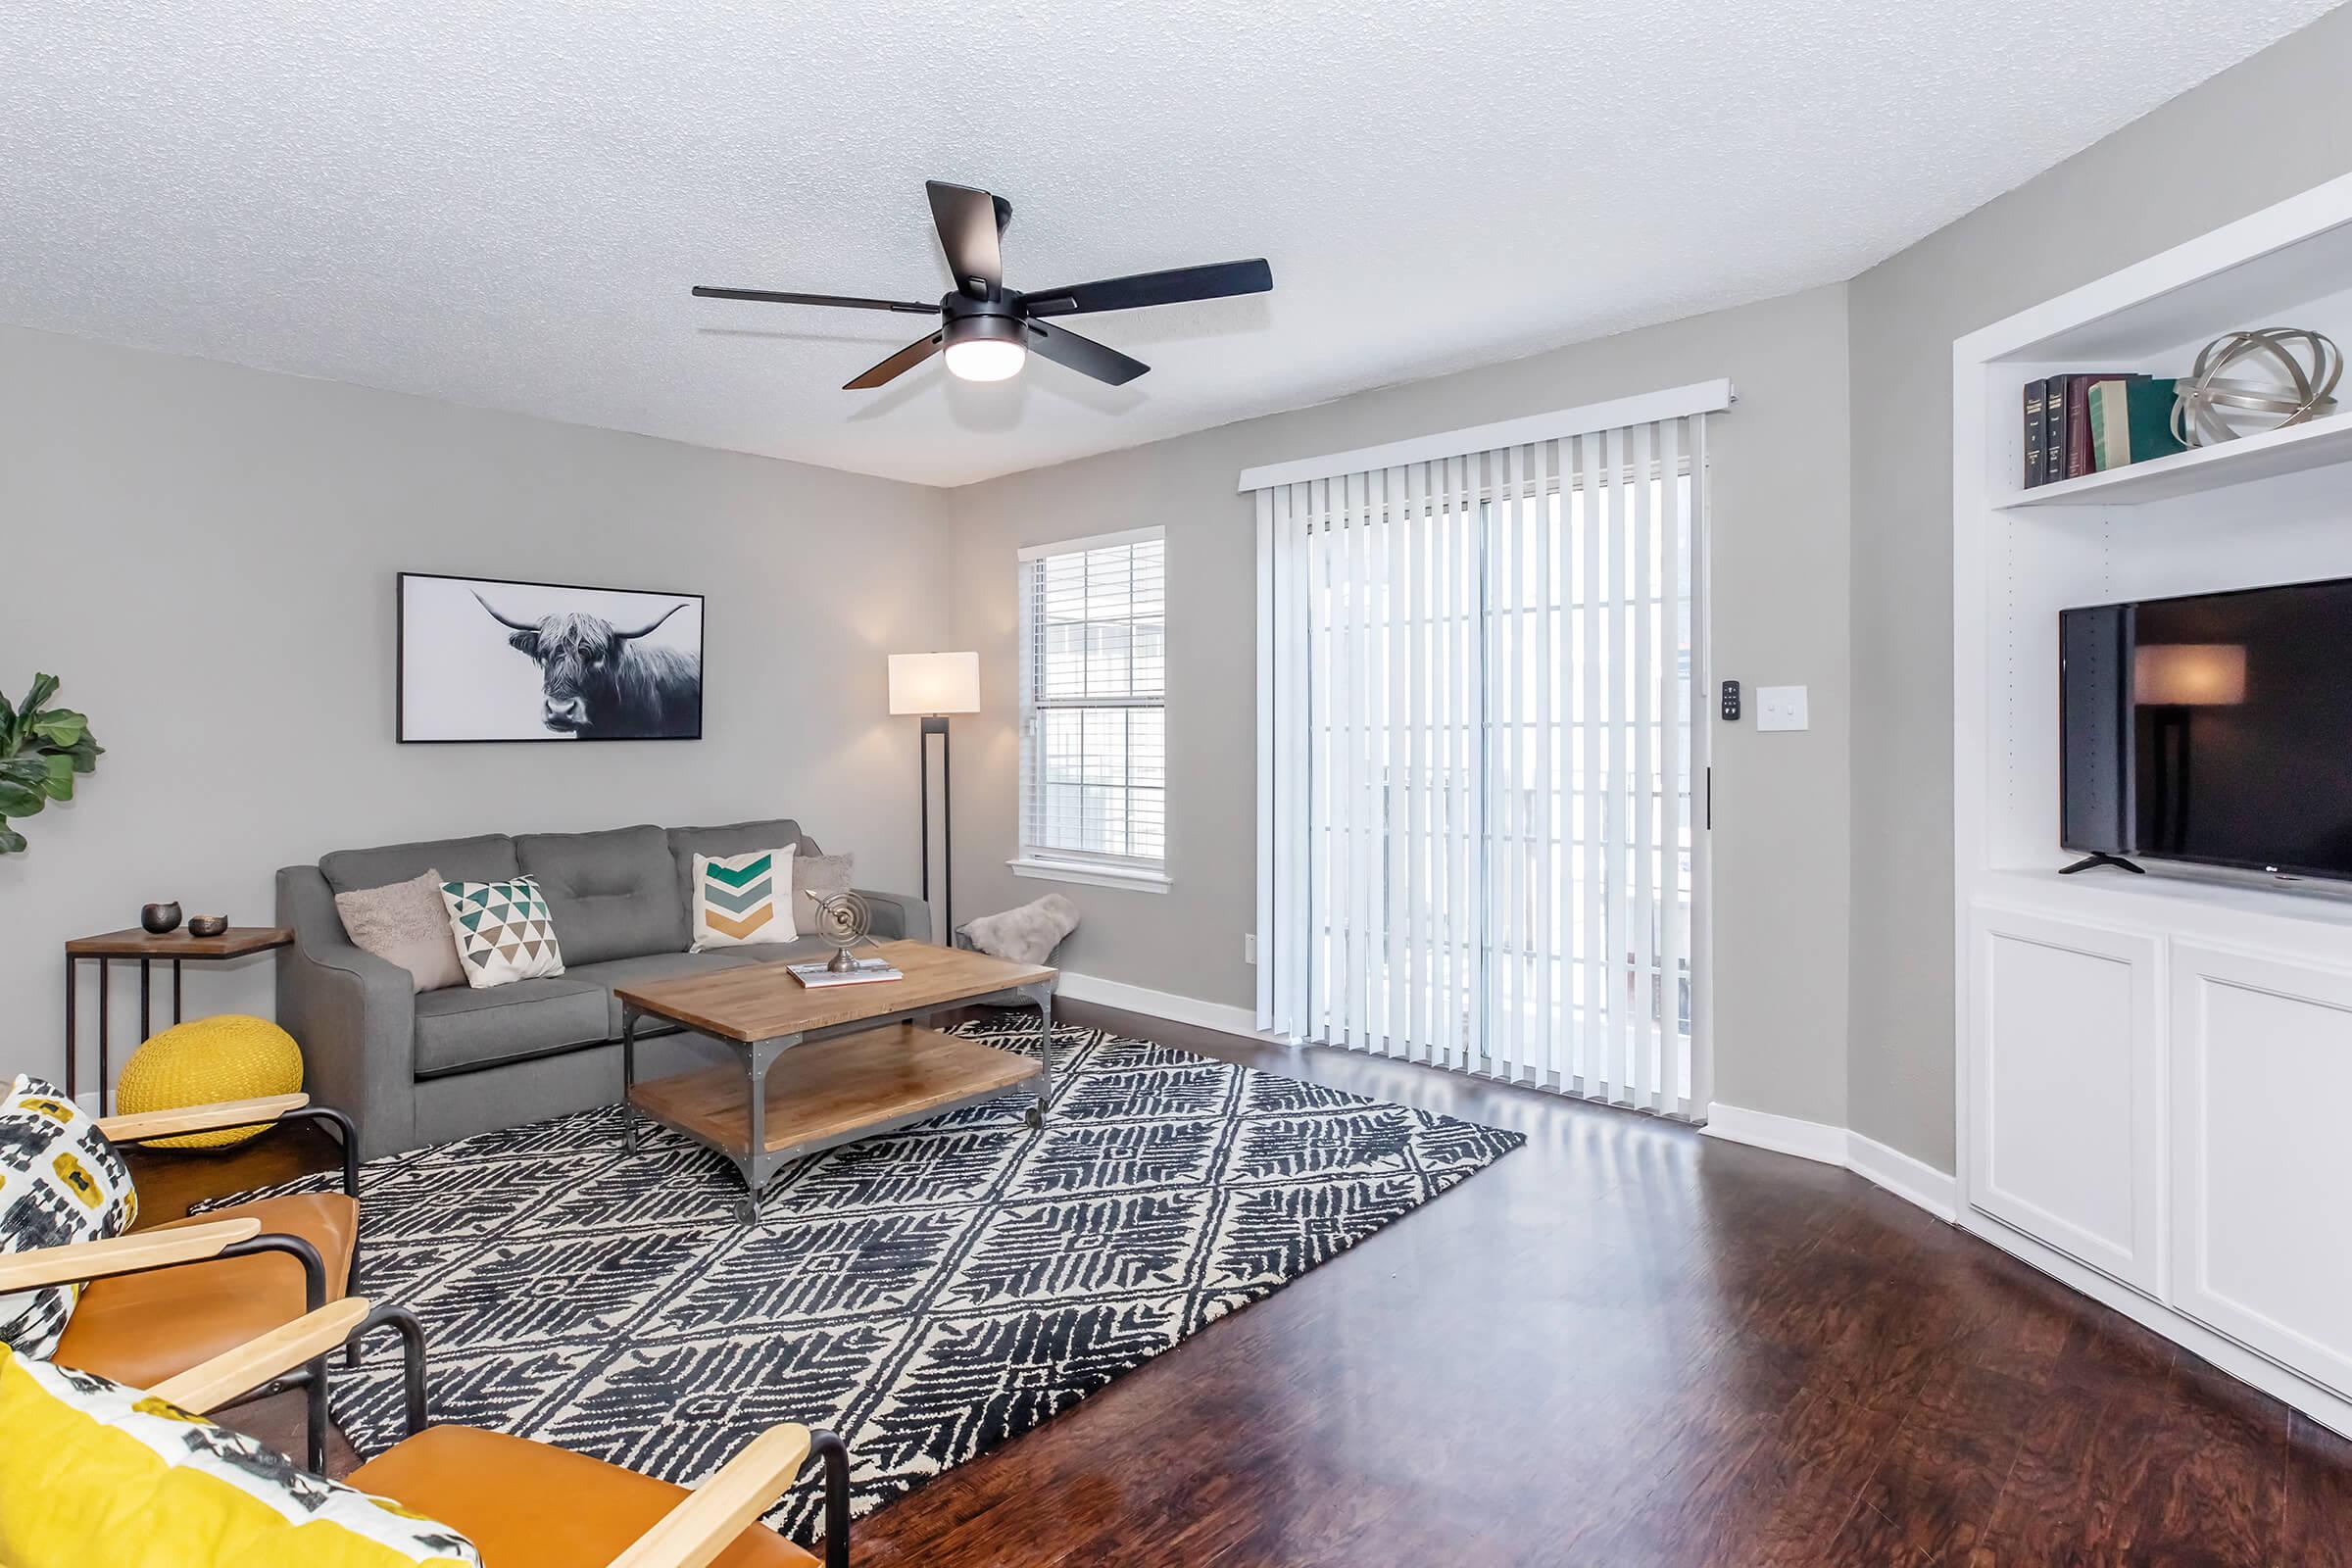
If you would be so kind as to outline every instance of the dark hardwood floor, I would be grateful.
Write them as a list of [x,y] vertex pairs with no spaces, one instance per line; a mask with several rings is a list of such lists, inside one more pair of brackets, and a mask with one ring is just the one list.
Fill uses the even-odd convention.
[[[859,1522],[855,1539],[859,1568],[994,1565],[1731,1564],[2352,1563],[2352,1445],[1959,1231],[1844,1172],[1714,1140],[1671,1124],[1328,1050],[1286,1051],[1073,1003],[1064,1017],[1526,1132],[1527,1147],[1264,1301],[1219,1323],[1054,1420]],[[220,1157],[148,1156],[139,1171],[151,1217],[331,1155],[323,1140]],[[291,1444],[299,1408],[247,1406],[237,1424]]]

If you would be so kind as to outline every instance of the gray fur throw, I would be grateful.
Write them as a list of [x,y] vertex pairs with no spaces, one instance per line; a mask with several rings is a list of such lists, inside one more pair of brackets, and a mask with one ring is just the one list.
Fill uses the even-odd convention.
[[1037,964],[1047,962],[1059,943],[1081,922],[1078,908],[1066,898],[1058,894],[1049,894],[1029,904],[1003,912],[971,920],[961,928],[977,951],[1010,961]]

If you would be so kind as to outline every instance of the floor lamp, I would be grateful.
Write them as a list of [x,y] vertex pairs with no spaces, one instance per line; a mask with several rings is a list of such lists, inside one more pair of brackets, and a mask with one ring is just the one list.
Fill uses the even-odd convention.
[[922,896],[927,903],[930,897],[929,770],[929,737],[936,733],[941,739],[943,903],[942,945],[953,945],[952,779],[951,775],[948,715],[979,711],[977,653],[961,652],[896,655],[889,656],[889,698],[891,714],[921,717],[918,746]]

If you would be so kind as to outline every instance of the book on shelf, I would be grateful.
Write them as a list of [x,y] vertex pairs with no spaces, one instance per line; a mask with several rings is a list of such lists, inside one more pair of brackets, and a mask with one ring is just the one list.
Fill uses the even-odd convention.
[[2174,378],[2139,377],[2096,380],[2086,389],[2086,422],[2093,449],[2094,471],[2105,471],[2186,450],[2172,433],[2171,418],[2178,385]]
[[2055,438],[2045,450],[2045,483],[2074,478],[2095,471],[2087,409],[2087,395],[2090,385],[2103,380],[2140,380],[2146,377],[2138,372],[2114,370],[2071,373],[2050,379],[2048,418]]
[[849,970],[833,970],[826,961],[787,964],[787,969],[804,986],[813,990],[843,985],[874,983],[904,979],[903,973],[887,960],[878,958],[854,959]]
[[2023,394],[2024,412],[2024,486],[2031,489],[2042,483],[2045,471],[2046,411],[2047,380],[2037,379],[2026,383]]

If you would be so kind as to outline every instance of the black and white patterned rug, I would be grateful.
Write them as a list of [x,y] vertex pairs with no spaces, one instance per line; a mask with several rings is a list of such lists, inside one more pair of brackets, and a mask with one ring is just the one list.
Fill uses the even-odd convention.
[[[1019,1093],[797,1163],[772,1179],[756,1226],[739,1220],[740,1179],[717,1156],[662,1128],[642,1136],[634,1158],[620,1153],[614,1110],[585,1112],[369,1163],[363,1171],[363,1290],[411,1308],[425,1326],[433,1420],[488,1427],[552,1443],[682,1485],[699,1482],[768,1424],[790,1420],[841,1433],[852,1454],[854,1510],[860,1514],[1037,1425],[1223,1315],[1262,1298],[1520,1146],[1521,1135],[1355,1096],[1137,1040],[1070,1026],[1057,1030],[1052,1105],[1043,1130],[1027,1129]],[[355,1373],[335,1368],[334,1416],[362,1454],[379,1452],[402,1436],[397,1360],[386,1338]],[[806,1543],[821,1520],[817,1488],[804,1483],[767,1521]],[[1033,1012],[966,1024],[960,1032],[1033,1053]],[[280,1193],[332,1184],[323,1176],[267,1190]]]

